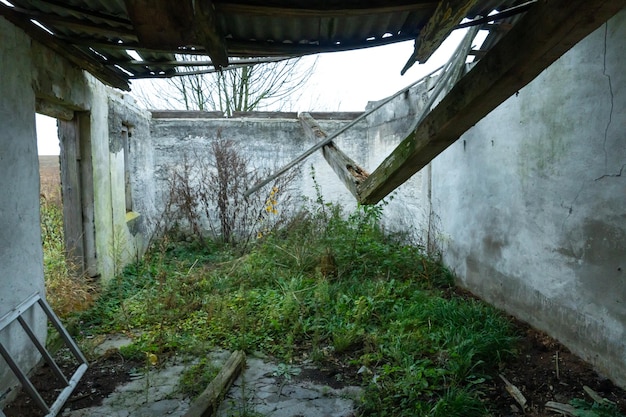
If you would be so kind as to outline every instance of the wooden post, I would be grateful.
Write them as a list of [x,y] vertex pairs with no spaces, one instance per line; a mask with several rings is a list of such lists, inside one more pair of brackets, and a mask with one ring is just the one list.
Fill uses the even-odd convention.
[[189,410],[185,413],[183,417],[210,417],[214,416],[224,395],[243,368],[245,364],[245,355],[243,351],[234,351],[231,355],[216,377],[207,387],[193,402]]

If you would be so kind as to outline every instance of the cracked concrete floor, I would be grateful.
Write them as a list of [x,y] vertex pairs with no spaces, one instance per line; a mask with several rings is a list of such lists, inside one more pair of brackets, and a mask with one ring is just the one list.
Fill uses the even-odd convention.
[[[244,372],[235,381],[221,404],[217,416],[222,417],[261,416],[276,417],[349,417],[354,415],[355,403],[362,395],[361,388],[352,386],[335,388],[308,380],[298,375],[302,369],[315,369],[309,364],[305,364],[301,367],[277,364],[265,359],[248,356]],[[178,390],[178,382],[183,372],[190,364],[174,358],[169,360],[165,366],[133,375],[133,380],[119,387],[98,406],[75,410],[64,410],[62,417],[144,417],[167,416],[175,417],[184,416],[190,405],[190,400],[184,397]],[[209,356],[216,366],[223,365],[231,354],[226,351],[216,351]]]

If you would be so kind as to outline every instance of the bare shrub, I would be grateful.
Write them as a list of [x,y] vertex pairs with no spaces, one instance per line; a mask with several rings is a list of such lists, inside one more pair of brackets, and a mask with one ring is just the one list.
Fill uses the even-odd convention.
[[183,158],[182,163],[171,169],[168,181],[168,196],[163,217],[165,221],[163,227],[167,232],[193,236],[203,242],[207,238],[243,248],[247,247],[250,242],[271,232],[277,227],[286,222],[293,210],[292,193],[292,184],[298,171],[282,176],[273,183],[248,196],[245,195],[246,190],[269,174],[269,170],[255,169],[249,157],[245,156],[234,141],[222,138],[219,131],[216,138],[211,142],[209,155],[201,155],[197,152]]

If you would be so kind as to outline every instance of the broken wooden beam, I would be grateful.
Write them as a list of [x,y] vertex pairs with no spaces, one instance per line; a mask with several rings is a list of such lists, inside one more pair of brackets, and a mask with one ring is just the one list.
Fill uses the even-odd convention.
[[[360,200],[358,193],[358,187],[370,174],[362,168],[354,161],[343,152],[331,141],[322,147],[323,156],[340,179],[357,200]],[[305,134],[309,139],[317,141],[323,140],[328,136],[321,128],[315,119],[308,113],[300,113],[299,118]]]
[[500,378],[502,379],[505,384],[505,388],[507,391],[515,400],[521,407],[524,412],[526,408],[527,400],[518,387],[514,385],[507,379],[501,374],[499,374]]
[[571,405],[550,401],[548,401],[545,405],[546,410],[561,414],[567,416],[575,416],[579,415],[577,409]]
[[224,40],[217,30],[215,13],[212,1],[188,0],[173,2],[166,0],[124,0],[135,32],[141,45],[150,48],[177,48],[190,45],[204,47],[213,64],[217,69],[228,66],[228,59]]
[[375,204],[421,169],[453,143],[464,133],[509,97],[521,89],[578,42],[626,6],[626,0],[553,0],[534,4],[523,17],[454,87],[450,92],[398,146],[368,178],[360,187],[360,195],[365,203]]
[[415,41],[414,51],[401,72],[402,76],[415,62],[425,63],[434,52],[442,43],[467,14],[470,9],[476,4],[477,0],[444,0],[439,2],[437,8],[425,26],[421,29],[419,34]]
[[245,191],[244,196],[249,196],[302,162],[307,158],[325,145],[329,143],[334,139],[358,123],[364,120],[370,115],[397,97],[405,93],[415,86],[427,82],[431,77],[442,69],[441,66],[422,78],[395,93],[391,96],[379,102],[373,107],[366,111],[350,122],[328,136],[322,141],[315,144],[300,155],[271,175],[267,177]]
[[243,351],[234,351],[218,374],[202,393],[195,399],[188,410],[183,417],[209,417],[214,416],[224,395],[242,370],[245,364],[245,355]]
[[205,47],[216,69],[227,67],[229,64],[227,49],[225,41],[223,37],[219,32],[217,26],[217,18],[213,2],[210,0],[193,0],[193,30],[195,37],[201,45]]

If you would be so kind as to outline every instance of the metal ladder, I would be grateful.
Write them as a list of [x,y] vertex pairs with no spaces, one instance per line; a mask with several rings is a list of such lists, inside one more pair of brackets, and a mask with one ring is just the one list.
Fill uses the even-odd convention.
[[[17,319],[20,325],[56,376],[65,386],[53,404],[48,406],[32,383],[29,378],[19,367],[0,340],[0,353],[24,388],[37,405],[46,413],[46,417],[53,417],[57,415],[71,394],[88,367],[88,362],[49,305],[38,293],[34,293],[19,305],[0,318],[0,333]],[[61,337],[79,364],[78,368],[68,380],[44,345],[38,339],[31,328],[22,316],[36,304],[38,304]],[[5,415],[0,409],[0,417]]]

